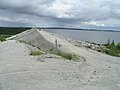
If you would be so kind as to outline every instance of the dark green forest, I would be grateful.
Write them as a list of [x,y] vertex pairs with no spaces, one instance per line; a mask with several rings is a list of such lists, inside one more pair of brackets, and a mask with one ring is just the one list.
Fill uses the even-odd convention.
[[0,35],[14,35],[24,31],[28,29],[29,29],[31,28],[27,28],[21,27],[22,28],[16,27],[0,27]]

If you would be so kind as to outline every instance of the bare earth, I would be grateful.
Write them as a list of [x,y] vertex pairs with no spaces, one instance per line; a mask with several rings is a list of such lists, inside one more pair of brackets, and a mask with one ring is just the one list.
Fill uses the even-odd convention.
[[[34,30],[30,30],[32,31],[27,31],[18,35],[16,35],[18,40],[19,39],[28,40],[29,34],[31,35],[31,38],[34,38],[35,35],[37,36],[38,35],[42,35],[45,40],[49,42],[46,42],[54,45],[55,38],[56,40],[57,38],[59,44],[61,45],[60,49],[64,51],[70,52],[80,56],[81,57],[79,61],[75,62],[76,61],[72,61],[66,60],[58,56],[51,54],[44,54],[40,56],[30,56],[29,54],[31,49],[37,49],[37,48],[20,42],[15,40],[10,40],[0,43],[0,90],[120,90],[120,58],[114,57],[85,48],[81,47],[77,47],[70,43],[65,39],[62,37],[44,31]],[[30,32],[36,34],[32,36],[30,33]],[[44,45],[40,44],[44,49]],[[35,45],[39,45],[37,42]],[[85,60],[81,59],[84,58]]]

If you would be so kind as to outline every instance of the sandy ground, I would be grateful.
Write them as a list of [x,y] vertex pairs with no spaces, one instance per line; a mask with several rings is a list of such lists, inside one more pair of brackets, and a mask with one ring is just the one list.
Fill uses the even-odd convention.
[[36,31],[39,33],[48,41],[51,43],[54,43],[54,40],[57,39],[59,44],[61,44],[61,49],[74,53],[80,56],[85,58],[85,60],[80,60],[76,62],[74,61],[65,60],[65,59],[49,54],[44,54],[41,56],[31,56],[29,55],[30,51],[30,49],[36,49],[36,48],[14,40],[10,40],[0,43],[0,90],[120,90],[120,58],[114,57],[101,53],[81,47],[78,48],[71,43],[68,43],[64,38],[60,38],[59,36],[43,31]]

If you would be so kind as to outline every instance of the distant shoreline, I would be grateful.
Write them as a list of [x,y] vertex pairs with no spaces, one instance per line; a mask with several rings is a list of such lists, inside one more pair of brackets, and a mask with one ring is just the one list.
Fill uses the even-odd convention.
[[105,30],[95,29],[88,29],[78,28],[74,28],[60,27],[0,27],[0,31],[2,28],[7,28],[7,29],[12,28],[16,29],[14,28],[29,28],[27,29],[33,28],[46,29],[62,29],[71,30],[75,30],[88,31],[95,31],[108,32],[120,32],[120,31],[112,30],[107,30],[103,29]]
[[93,29],[86,29],[74,28],[67,28],[55,27],[41,27],[38,29],[64,29],[68,30],[66,29],[71,30],[75,30],[88,31],[96,31],[109,32],[120,32],[120,31],[110,30],[105,30]]

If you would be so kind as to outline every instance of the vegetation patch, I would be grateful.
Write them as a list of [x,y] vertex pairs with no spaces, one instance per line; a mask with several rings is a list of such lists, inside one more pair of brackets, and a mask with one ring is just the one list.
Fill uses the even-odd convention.
[[107,44],[104,44],[105,48],[106,47],[103,51],[104,52],[107,54],[114,56],[120,57],[120,43],[116,44],[115,44],[113,39],[112,43],[110,43],[109,39]]
[[40,56],[38,55],[44,54],[40,51],[34,51],[32,49],[29,55],[36,56]]
[[79,60],[79,56],[76,55],[71,53],[67,53],[59,50],[59,52],[58,50],[56,54],[55,52],[55,54],[60,56],[66,59],[71,60]]
[[16,27],[0,27],[0,41],[6,41],[6,37],[7,38],[11,36],[22,32],[29,29],[31,28],[27,28],[21,27],[22,28]]
[[21,27],[22,28],[16,27],[0,27],[0,34],[3,35],[14,35],[22,32],[29,29],[31,28],[27,28]]
[[6,37],[1,35],[0,36],[0,41],[6,41]]

